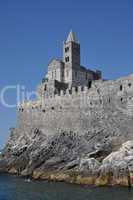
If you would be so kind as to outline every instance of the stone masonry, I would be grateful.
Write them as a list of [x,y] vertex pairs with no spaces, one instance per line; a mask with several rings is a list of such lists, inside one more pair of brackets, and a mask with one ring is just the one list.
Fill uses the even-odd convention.
[[67,88],[70,89],[73,87],[81,86],[85,86],[90,87],[91,85],[91,81],[101,79],[101,71],[97,70],[96,72],[81,66],[80,61],[80,43],[76,40],[75,35],[72,31],[71,31],[68,36],[67,40],[64,42],[63,47],[63,58],[62,60],[56,59],[52,59],[49,64],[48,67],[48,71],[47,75],[43,78],[43,83],[44,89],[41,93],[45,93],[46,96],[52,96],[53,94],[60,93],[60,90],[64,90],[64,92]]
[[[85,134],[89,130],[93,131],[93,128],[96,129],[96,127],[106,127],[110,131],[112,124],[111,119],[117,112],[117,115],[126,119],[128,116],[128,122],[131,117],[132,120],[133,114],[133,77],[131,74],[130,76],[115,80],[104,81],[102,80],[93,81],[90,89],[86,86],[83,87],[79,86],[78,88],[72,87],[71,91],[68,88],[64,94],[64,90],[60,90],[60,94],[56,94],[51,97],[39,96],[38,100],[21,104],[18,108],[18,128],[24,131],[30,130],[36,128],[42,129],[45,134],[52,134],[57,133],[61,131],[71,131],[75,132],[79,134]],[[117,129],[122,132],[124,124],[121,123],[119,118],[120,126],[118,129],[116,126],[116,132],[117,134]],[[106,122],[107,120],[107,124],[102,124]],[[128,128],[130,131],[130,126]]]

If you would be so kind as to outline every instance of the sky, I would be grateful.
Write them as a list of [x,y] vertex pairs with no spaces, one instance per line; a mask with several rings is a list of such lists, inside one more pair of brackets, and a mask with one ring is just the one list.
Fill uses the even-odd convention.
[[[51,58],[62,58],[62,48],[63,42],[66,38],[68,33],[71,29],[75,32],[77,38],[81,44],[81,63],[91,69],[98,69],[102,70],[104,79],[113,79],[133,73],[133,0],[60,0],[0,0],[0,97],[4,87],[9,86],[22,85],[26,87],[28,91],[34,90],[40,82],[47,70],[47,66]],[[16,108],[8,108],[2,104],[2,98],[0,98],[0,148],[2,148],[9,135],[9,127],[16,127]],[[6,101],[12,103],[16,102],[16,95],[15,90],[12,89],[7,92],[5,96]]]

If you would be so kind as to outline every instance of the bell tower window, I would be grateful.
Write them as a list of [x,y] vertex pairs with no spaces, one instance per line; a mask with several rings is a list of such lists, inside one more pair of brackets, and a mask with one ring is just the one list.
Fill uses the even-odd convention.
[[69,57],[66,57],[65,60],[67,62],[69,62]]
[[67,53],[69,51],[69,47],[66,47],[65,49],[65,53]]

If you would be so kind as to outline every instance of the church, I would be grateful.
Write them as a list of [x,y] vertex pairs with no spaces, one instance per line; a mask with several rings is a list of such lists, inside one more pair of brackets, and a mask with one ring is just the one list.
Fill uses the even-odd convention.
[[74,32],[70,31],[67,38],[63,44],[63,56],[62,60],[56,59],[52,59],[49,64],[48,67],[48,71],[47,75],[43,78],[42,83],[44,90],[45,95],[48,96],[52,96],[55,94],[59,94],[62,89],[65,92],[67,88],[71,92],[72,87],[78,88],[78,85],[82,87],[87,86],[89,89],[91,86],[91,84],[93,80],[98,80],[102,78],[102,76],[101,71],[97,70],[95,71],[88,69],[80,64],[80,44],[76,38]]

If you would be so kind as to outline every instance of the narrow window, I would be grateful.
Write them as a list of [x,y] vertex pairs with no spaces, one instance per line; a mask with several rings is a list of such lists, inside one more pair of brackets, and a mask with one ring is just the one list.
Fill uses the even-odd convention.
[[77,93],[78,91],[78,87],[76,85],[75,90]]
[[120,102],[123,102],[123,98],[119,99],[122,101]]
[[128,83],[128,86],[131,87],[131,83]]
[[120,91],[124,90],[123,89],[123,86],[121,84],[120,86]]
[[67,62],[69,62],[69,57],[66,57],[65,60]]
[[69,47],[66,47],[65,50],[66,54],[69,50]]
[[88,81],[88,88],[91,88],[92,84],[92,81]]
[[44,90],[45,91],[47,91],[47,85],[45,85]]

